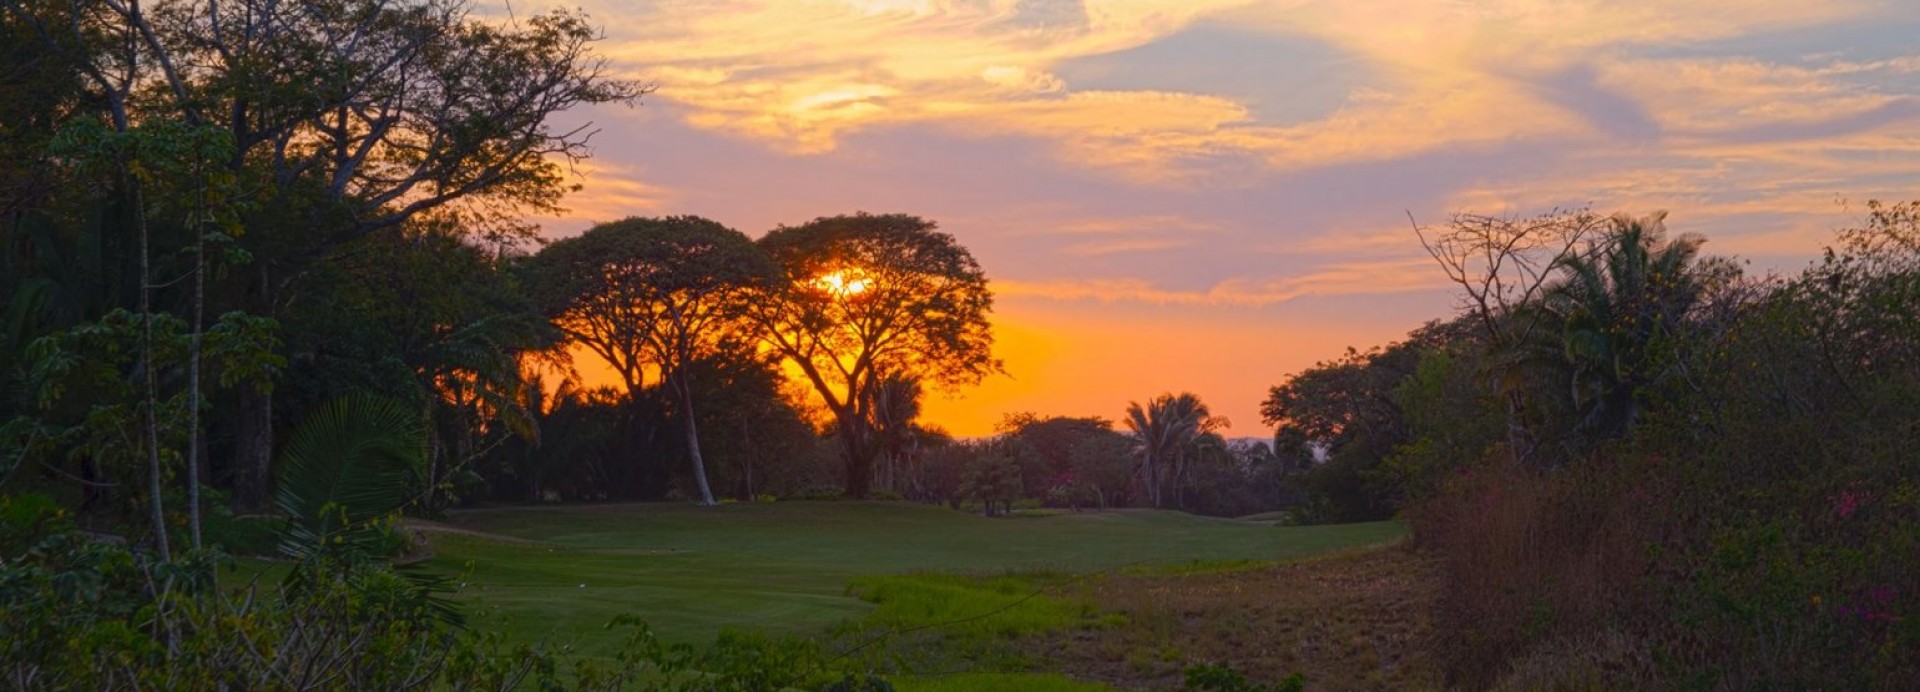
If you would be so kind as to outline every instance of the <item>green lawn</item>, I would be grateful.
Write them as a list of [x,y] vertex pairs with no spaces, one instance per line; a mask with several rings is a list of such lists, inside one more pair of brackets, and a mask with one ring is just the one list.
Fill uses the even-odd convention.
[[868,613],[873,606],[847,594],[855,578],[929,570],[992,573],[1012,571],[1091,572],[1115,568],[1299,557],[1389,541],[1404,534],[1399,524],[1383,523],[1321,527],[1275,527],[1260,523],[1141,510],[990,519],[926,505],[867,502],[785,502],[698,507],[676,504],[646,504],[510,508],[457,512],[446,522],[458,528],[516,540],[451,533],[431,533],[435,568],[465,573],[463,597],[479,607],[477,626],[503,629],[512,640],[576,641],[589,653],[604,653],[615,641],[603,626],[618,613],[640,614],[668,641],[704,641],[725,627],[803,633]]

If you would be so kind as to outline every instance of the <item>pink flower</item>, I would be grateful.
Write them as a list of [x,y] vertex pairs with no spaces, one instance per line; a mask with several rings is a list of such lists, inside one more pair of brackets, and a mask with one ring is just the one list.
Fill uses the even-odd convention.
[[1873,499],[1871,493],[1855,489],[1857,485],[1850,484],[1848,488],[1842,491],[1833,501],[1833,508],[1839,518],[1844,519],[1848,518],[1862,506]]

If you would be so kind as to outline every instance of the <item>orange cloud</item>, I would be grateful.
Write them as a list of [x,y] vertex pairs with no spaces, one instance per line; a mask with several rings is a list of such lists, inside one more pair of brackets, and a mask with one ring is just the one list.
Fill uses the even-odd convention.
[[[1607,61],[1619,47],[1693,42],[1856,17],[1876,7],[1862,0],[1803,3],[1743,0],[1688,3],[1665,0],[1488,0],[1466,4],[1424,0],[1195,0],[1179,3],[1124,0],[1048,3],[1014,0],[737,0],[723,9],[692,4],[654,4],[615,32],[610,50],[628,70],[660,84],[659,96],[689,106],[689,124],[756,139],[796,154],[830,153],[850,133],[891,125],[936,124],[962,133],[1031,135],[1052,142],[1059,156],[1144,183],[1179,182],[1193,176],[1192,160],[1245,155],[1282,169],[1401,157],[1442,147],[1489,145],[1520,137],[1565,136],[1589,131],[1577,113],[1514,84],[1515,78],[1552,73],[1583,62]],[[1385,82],[1351,86],[1344,106],[1325,118],[1295,123],[1258,121],[1233,95],[1152,90],[1080,90],[1050,70],[1067,59],[1105,54],[1154,42],[1202,21],[1226,22],[1241,29],[1328,42],[1373,68]],[[1610,67],[1607,83],[1696,85],[1688,72],[1710,69],[1647,59]],[[1834,64],[1827,73],[1911,68],[1906,61]],[[632,13],[626,5],[598,6],[603,15]],[[1736,78],[1740,66],[1722,65],[1720,78]]]
[[1177,290],[1164,288],[1137,278],[1071,279],[1030,281],[998,280],[991,284],[997,295],[1022,298],[1040,298],[1058,301],[1134,302],[1155,305],[1191,305],[1261,307],[1289,302],[1307,296],[1382,295],[1430,290],[1446,286],[1443,275],[1433,269],[1427,257],[1411,257],[1400,259],[1328,264],[1307,273],[1275,279],[1229,278],[1203,290]]

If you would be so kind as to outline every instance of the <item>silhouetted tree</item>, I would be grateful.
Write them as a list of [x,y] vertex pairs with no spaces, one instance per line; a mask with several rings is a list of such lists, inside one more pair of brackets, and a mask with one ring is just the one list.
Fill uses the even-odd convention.
[[846,464],[845,492],[850,497],[865,497],[871,490],[874,458],[879,452],[872,429],[875,392],[889,377],[912,376],[939,387],[972,384],[1001,368],[992,355],[991,294],[977,261],[948,234],[936,231],[933,222],[905,214],[859,215],[820,218],[801,226],[777,228],[758,242],[784,273],[782,279],[755,307],[766,343],[799,369],[833,417]]
[[[1582,242],[1604,231],[1604,219],[1586,209],[1556,210],[1533,217],[1495,216],[1467,213],[1455,214],[1444,229],[1428,229],[1414,222],[1414,230],[1424,248],[1451,281],[1461,287],[1461,309],[1478,327],[1484,340],[1498,350],[1509,352],[1532,341],[1541,325],[1517,313],[1540,298],[1559,263],[1578,254]],[[1532,458],[1539,442],[1529,417],[1532,408],[1525,385],[1517,378],[1501,378],[1499,373],[1488,373],[1500,387],[1506,408],[1508,453],[1516,463]]]
[[1170,490],[1177,498],[1179,484],[1192,443],[1201,435],[1210,431],[1218,424],[1205,404],[1195,395],[1184,392],[1178,395],[1163,394],[1150,400],[1144,407],[1136,401],[1128,405],[1126,422],[1141,447],[1143,480],[1153,507],[1164,507]]
[[[1628,435],[1641,413],[1640,393],[1669,371],[1670,362],[1659,351],[1672,340],[1709,285],[1732,277],[1701,272],[1696,262],[1704,237],[1685,235],[1669,240],[1665,236],[1664,211],[1645,218],[1614,216],[1610,233],[1589,252],[1563,258],[1558,266],[1559,278],[1546,287],[1537,304],[1556,327],[1546,345],[1566,368],[1563,384],[1579,417],[1579,428],[1588,438],[1603,439]],[[1727,268],[1724,262],[1709,267]]]
[[[240,217],[255,264],[221,283],[224,302],[256,314],[276,316],[296,301],[295,281],[341,245],[431,215],[495,240],[526,236],[526,213],[552,210],[569,187],[562,165],[585,157],[592,126],[554,129],[551,116],[575,105],[633,101],[648,87],[609,77],[591,46],[600,36],[581,13],[558,11],[506,22],[472,19],[465,0],[327,0],[293,3],[264,0],[180,0],[164,3],[0,0],[0,10],[19,34],[33,37],[61,68],[78,75],[89,93],[85,112],[118,133],[160,118],[220,130],[232,147],[223,165],[252,204]],[[274,416],[269,384],[244,387],[236,404],[236,504],[264,508],[272,453]]]
[[530,279],[544,309],[573,342],[586,347],[615,367],[632,397],[645,389],[647,368],[657,368],[677,407],[701,504],[714,504],[699,441],[689,366],[698,358],[714,353],[718,342],[732,331],[730,323],[744,313],[749,292],[762,287],[772,276],[772,267],[753,243],[739,232],[699,217],[672,217],[657,219],[634,218],[596,226],[580,236],[552,243],[529,262]]

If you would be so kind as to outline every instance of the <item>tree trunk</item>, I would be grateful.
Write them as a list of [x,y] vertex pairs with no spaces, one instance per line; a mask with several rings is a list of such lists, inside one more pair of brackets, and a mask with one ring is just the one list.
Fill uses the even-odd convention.
[[238,402],[239,418],[235,444],[235,482],[234,502],[237,509],[244,512],[257,513],[267,510],[271,481],[271,459],[273,447],[273,421],[272,396],[256,383],[244,383],[239,387]]
[[150,234],[144,211],[144,203],[139,182],[135,179],[131,184],[134,206],[135,221],[139,238],[140,272],[139,308],[142,316],[141,363],[144,379],[142,415],[143,440],[149,466],[150,506],[155,542],[161,561],[170,562],[171,556],[163,505],[163,468],[158,447],[160,443],[156,409],[159,404],[157,377],[158,364],[154,360],[150,270]]
[[1506,401],[1508,453],[1515,466],[1526,467],[1534,451],[1530,433],[1522,418],[1524,407],[1520,392],[1509,390]]
[[1162,504],[1161,500],[1160,483],[1157,461],[1150,455],[1145,465],[1145,484],[1151,505],[1155,508],[1160,508]]
[[673,378],[673,388],[680,406],[689,454],[694,476],[703,506],[711,506],[716,504],[711,491],[699,442],[690,385],[687,381],[686,373],[677,373]]
[[542,466],[538,464],[534,464],[529,474],[528,501],[537,503],[544,501],[544,495],[542,491]]
[[872,480],[873,460],[866,447],[863,427],[856,421],[843,420],[840,425],[840,429],[845,457],[846,477],[845,496],[850,499],[865,499],[870,495]]
[[1184,451],[1176,452],[1174,468],[1172,474],[1172,487],[1173,500],[1175,508],[1184,511],[1186,508],[1184,498],[1184,483],[1187,467],[1186,455]]
[[195,244],[195,279],[189,360],[189,371],[187,403],[189,407],[189,439],[187,460],[189,516],[191,547],[196,552],[202,550],[202,531],[200,486],[201,482],[200,465],[202,457],[201,450],[203,439],[200,416],[201,400],[201,378],[202,334],[205,300],[205,252],[203,231],[196,226],[195,232],[201,234]]

